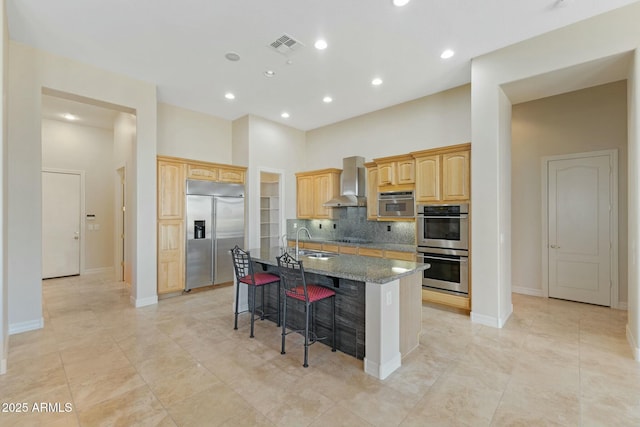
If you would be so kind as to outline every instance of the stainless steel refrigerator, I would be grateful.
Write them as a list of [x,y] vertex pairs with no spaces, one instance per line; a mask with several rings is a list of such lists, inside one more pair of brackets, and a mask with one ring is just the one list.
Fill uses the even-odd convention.
[[185,290],[233,281],[233,269],[230,251],[235,245],[244,246],[244,184],[228,184],[205,181],[187,180],[186,213],[186,283]]

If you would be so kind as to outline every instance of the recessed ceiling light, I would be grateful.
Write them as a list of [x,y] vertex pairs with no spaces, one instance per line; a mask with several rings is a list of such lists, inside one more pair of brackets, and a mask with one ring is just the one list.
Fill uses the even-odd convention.
[[235,62],[240,60],[240,55],[235,52],[229,52],[225,54],[225,58],[230,61]]
[[62,115],[63,118],[67,120],[72,121],[78,120],[78,117],[69,113],[66,113]]
[[235,99],[235,95],[233,93],[229,92],[226,92],[228,93],[224,93],[226,94],[224,95],[226,99],[230,100],[234,100]]
[[331,103],[333,100],[331,96],[326,96],[323,98],[323,102],[326,103]]
[[455,53],[454,51],[450,49],[447,49],[443,51],[440,56],[443,59],[447,59],[453,57]]
[[404,6],[409,3],[410,0],[393,0],[393,5],[397,7],[401,7]]
[[377,86],[381,85],[383,81],[382,80],[381,78],[374,78],[371,82],[372,85]]
[[274,77],[276,73],[275,72],[275,71],[269,69],[265,71],[264,70],[264,75],[269,78]]
[[327,48],[328,45],[326,41],[322,39],[320,39],[315,42],[314,47],[319,50],[323,50]]
[[285,119],[290,117],[290,114],[287,112],[283,112],[281,115],[282,118],[286,118]]

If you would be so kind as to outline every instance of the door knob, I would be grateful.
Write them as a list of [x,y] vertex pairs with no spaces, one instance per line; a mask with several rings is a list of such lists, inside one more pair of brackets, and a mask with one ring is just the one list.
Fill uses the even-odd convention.
[[560,247],[556,245],[550,245],[550,247],[554,249],[558,249]]
[[74,236],[75,241],[76,240],[79,240],[79,237],[78,236]]

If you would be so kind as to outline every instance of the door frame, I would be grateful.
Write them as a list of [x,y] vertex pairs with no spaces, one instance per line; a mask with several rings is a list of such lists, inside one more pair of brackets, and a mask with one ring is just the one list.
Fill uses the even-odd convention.
[[621,308],[619,300],[619,276],[618,253],[618,149],[613,149],[588,152],[576,153],[541,157],[541,215],[542,223],[541,232],[542,289],[543,297],[549,298],[549,267],[548,262],[549,250],[548,233],[549,229],[548,218],[548,170],[549,162],[554,161],[590,157],[608,156],[610,168],[610,192],[611,196],[610,205],[610,234],[611,240],[610,263],[610,279],[611,283],[610,296],[610,308]]
[[[79,231],[80,245],[80,256],[79,275],[85,275],[85,233],[86,221],[85,198],[85,171],[43,167],[41,169],[41,180],[43,173],[57,173],[79,175],[80,179],[80,227]],[[44,211],[40,214],[44,215]]]

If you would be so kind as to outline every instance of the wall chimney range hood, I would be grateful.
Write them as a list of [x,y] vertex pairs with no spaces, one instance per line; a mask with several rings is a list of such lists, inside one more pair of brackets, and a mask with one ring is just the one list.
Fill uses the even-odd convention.
[[365,177],[366,173],[364,166],[364,158],[360,156],[351,156],[343,159],[343,170],[341,174],[341,195],[326,202],[323,206],[328,207],[359,207],[366,206],[366,197],[364,196],[366,189]]

